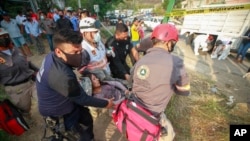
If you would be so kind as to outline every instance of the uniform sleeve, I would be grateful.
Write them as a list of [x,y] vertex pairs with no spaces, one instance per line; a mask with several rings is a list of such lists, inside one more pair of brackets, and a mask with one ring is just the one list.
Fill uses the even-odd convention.
[[[77,104],[84,106],[104,107],[105,107],[108,105],[108,101],[106,100],[98,99],[87,95],[86,93],[80,85],[76,78],[74,74],[68,75],[64,75],[66,74],[51,71],[51,72],[49,75],[49,79],[48,81],[51,88],[59,93],[73,101]],[[58,79],[55,78],[60,78]]]
[[184,61],[179,58],[178,58],[174,60],[175,65],[174,70],[176,78],[175,87],[175,93],[181,95],[189,95],[190,93],[190,83],[189,78],[183,63],[183,62]]

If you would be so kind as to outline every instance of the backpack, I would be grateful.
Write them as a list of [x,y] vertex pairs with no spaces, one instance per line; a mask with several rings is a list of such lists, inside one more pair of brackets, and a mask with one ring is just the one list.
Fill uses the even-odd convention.
[[113,112],[112,115],[113,120],[119,131],[124,134],[129,141],[155,141],[159,140],[160,135],[161,127],[159,123],[159,119],[155,118],[151,112],[147,110],[138,104],[137,104],[133,101],[127,98],[124,101],[119,104]]
[[11,135],[17,135],[17,136],[21,135],[26,131],[30,128],[29,127],[25,121],[23,117],[16,107],[8,100],[6,98],[4,101],[0,101],[0,129],[4,130],[6,132]]

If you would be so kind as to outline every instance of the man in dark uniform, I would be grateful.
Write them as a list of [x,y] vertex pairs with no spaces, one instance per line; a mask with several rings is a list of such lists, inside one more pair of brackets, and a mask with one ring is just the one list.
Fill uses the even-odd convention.
[[73,25],[69,19],[65,17],[62,10],[59,10],[58,13],[60,18],[56,21],[56,30],[66,29],[70,29],[73,30]]
[[146,55],[143,57],[136,63],[133,74],[133,85],[132,90],[135,95],[135,100],[153,113],[156,117],[160,117],[160,122],[164,130],[167,130],[168,133],[164,140],[165,141],[173,140],[175,134],[173,130],[172,126],[170,122],[166,117],[164,113],[166,107],[171,97],[174,93],[182,95],[190,95],[190,90],[189,79],[186,72],[183,64],[183,60],[178,57],[171,54],[178,39],[178,32],[176,28],[172,25],[168,24],[161,24],[156,27],[153,31],[151,37],[153,45],[153,48],[149,48]]
[[34,83],[31,78],[35,78],[35,74],[38,70],[31,62],[27,61],[26,57],[24,56],[18,48],[13,48],[10,37],[7,31],[6,31],[2,28],[0,28],[0,84],[5,86],[4,87],[5,91],[7,95],[13,104],[23,112],[21,113],[28,113],[26,114],[27,116],[30,111],[31,107],[31,98],[34,91]]
[[[78,135],[80,137],[79,141],[89,141],[93,140],[94,136],[93,131],[93,120],[88,108],[83,106],[105,107],[109,108],[112,107],[113,99],[106,100],[95,98],[86,94],[86,93],[80,85],[76,76],[74,72],[73,73],[73,68],[76,68],[82,65],[82,58],[84,58],[82,51],[81,43],[83,38],[80,32],[76,32],[72,30],[68,29],[64,29],[55,34],[54,39],[55,50],[47,55],[43,61],[41,68],[37,75],[37,79],[36,83],[38,96],[38,104],[39,110],[42,115],[46,117],[63,118],[66,131],[68,131]],[[87,126],[87,129],[83,128]]]
[[127,63],[126,62],[126,56],[131,53],[134,59],[137,61],[139,60],[139,56],[137,51],[133,46],[128,37],[128,27],[123,23],[119,23],[121,24],[117,24],[116,28],[115,35],[109,38],[106,43],[105,45],[108,50],[108,52],[110,51],[113,53],[108,54],[108,59],[110,62],[110,67],[113,77],[122,79],[127,80],[129,80],[130,76],[130,69]]

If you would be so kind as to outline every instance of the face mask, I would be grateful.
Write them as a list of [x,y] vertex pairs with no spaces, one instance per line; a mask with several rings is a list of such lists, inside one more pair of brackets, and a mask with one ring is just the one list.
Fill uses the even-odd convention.
[[43,20],[45,19],[44,16],[41,16],[40,19]]
[[10,38],[6,37],[2,38],[0,38],[0,46],[2,47],[6,47],[6,48],[10,46],[11,41]]
[[94,41],[95,43],[99,43],[101,39],[100,33],[98,31],[94,36]]
[[65,55],[67,59],[66,64],[67,64],[72,67],[80,67],[82,64],[82,53],[78,54],[69,54],[62,51],[64,55]]
[[59,15],[62,20],[63,16],[64,15]]

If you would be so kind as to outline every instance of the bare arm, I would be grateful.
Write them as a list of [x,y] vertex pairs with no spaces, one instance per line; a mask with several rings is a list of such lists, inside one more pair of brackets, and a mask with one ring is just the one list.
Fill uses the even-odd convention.
[[139,59],[139,54],[137,50],[136,50],[134,46],[131,50],[131,52],[135,60],[138,61]]

